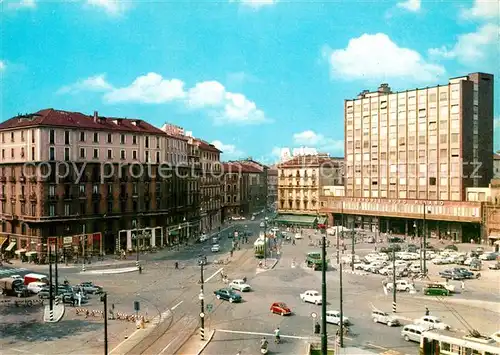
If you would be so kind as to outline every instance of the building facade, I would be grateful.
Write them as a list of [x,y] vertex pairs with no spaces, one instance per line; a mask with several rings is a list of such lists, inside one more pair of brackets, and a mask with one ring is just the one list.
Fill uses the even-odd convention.
[[[331,190],[336,186],[342,188],[344,183],[343,176],[343,158],[331,158],[326,154],[319,154],[315,155],[296,156],[290,160],[278,165],[278,211],[277,222],[292,224],[300,219],[312,222],[318,214],[320,209],[320,197],[325,189]],[[302,215],[305,217],[299,218],[293,215]]]
[[[158,247],[185,240],[187,232],[182,223],[199,218],[199,197],[196,185],[189,191],[188,182],[191,170],[184,159],[187,154],[187,141],[180,137],[170,135],[142,120],[102,117],[96,112],[91,116],[75,112],[46,109],[33,114],[14,117],[0,124],[0,242],[9,241],[9,251],[42,255],[46,253],[48,239],[52,237],[71,250],[77,251],[82,244],[82,240],[86,240],[93,253],[111,252],[139,248]],[[167,232],[173,225],[172,233]]]
[[272,166],[273,167],[269,167],[267,180],[268,192],[268,197],[267,204],[271,209],[275,210],[277,209],[278,193],[278,170],[276,167]]
[[[382,84],[376,92],[363,91],[357,98],[345,100],[345,157],[346,173],[345,198],[324,195],[321,202],[323,212],[331,214],[329,223],[337,224],[344,220],[351,226],[389,233],[421,236],[425,233],[430,236],[443,237],[459,241],[480,240],[483,209],[480,201],[467,201],[467,188],[487,187],[493,175],[493,75],[475,72],[466,76],[450,79],[447,85],[392,92],[387,84]],[[345,220],[340,217],[347,214]]]
[[500,155],[498,152],[493,154],[493,169],[494,179],[500,179]]
[[201,198],[200,202],[201,214],[201,231],[204,233],[220,227],[222,222],[221,217],[222,203],[221,188],[222,166],[220,162],[220,155],[221,151],[211,144],[202,140],[197,139],[196,142],[200,152],[200,160],[202,173],[200,179],[200,192]]

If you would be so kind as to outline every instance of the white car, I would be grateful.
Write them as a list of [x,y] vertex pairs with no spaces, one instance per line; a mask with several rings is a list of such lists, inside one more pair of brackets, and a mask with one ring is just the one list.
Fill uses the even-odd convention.
[[308,290],[301,294],[300,295],[300,299],[305,302],[312,303],[318,305],[322,304],[322,298],[321,294],[317,291],[313,290]]
[[[348,254],[350,255],[343,255],[341,258],[341,262],[344,263],[349,263],[349,265],[352,261],[352,254]],[[354,262],[355,264],[359,264],[361,262],[360,259],[358,255],[354,255]],[[336,258],[336,253],[335,256]]]
[[296,233],[294,237],[296,239],[302,239],[302,237],[301,233]]
[[[340,311],[333,311],[331,310],[326,312],[326,322],[331,324],[340,325],[340,321],[341,317],[340,315]],[[342,317],[343,321],[343,324],[346,325],[350,324],[349,318],[345,316]]]
[[19,275],[11,275],[10,278],[14,280],[24,280],[23,277],[22,277]]
[[208,240],[208,238],[206,234],[202,234],[199,239],[201,243],[202,242],[206,242],[204,241]]
[[[396,283],[396,291],[409,292],[412,290],[414,290],[414,286],[409,282],[406,280],[397,280]],[[386,286],[386,287],[388,291],[392,291],[393,289],[393,283],[388,283]]]
[[214,252],[218,252],[220,251],[220,247],[219,244],[214,244],[213,246],[212,244],[211,251]]
[[414,321],[414,324],[417,324],[426,326],[430,329],[446,330],[450,330],[452,328],[447,324],[442,322],[440,318],[435,316],[424,316]]
[[385,324],[390,327],[394,326],[398,326],[400,325],[400,321],[395,316],[391,315],[386,312],[379,310],[373,310],[371,315],[374,323],[381,323]]
[[31,293],[38,294],[41,290],[43,288],[47,286],[47,284],[43,282],[32,282],[27,285],[28,292],[29,290]]
[[251,286],[245,283],[244,280],[240,279],[235,279],[237,280],[233,280],[229,285],[230,288],[233,289],[238,290],[242,292],[250,291],[251,290]]
[[414,264],[413,264],[409,266],[409,270],[410,272],[419,273],[421,272],[421,268],[420,265]]
[[263,228],[265,227],[265,223],[264,222],[260,222],[260,227]]

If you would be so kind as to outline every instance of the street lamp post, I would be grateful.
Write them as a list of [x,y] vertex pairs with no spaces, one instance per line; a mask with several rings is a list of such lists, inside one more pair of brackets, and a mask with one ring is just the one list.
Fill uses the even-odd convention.
[[423,236],[423,272],[425,276],[427,274],[426,257],[426,244],[427,230],[427,226],[426,217],[427,207],[425,203],[423,205],[424,209],[423,218],[424,225]]
[[136,242],[136,266],[138,269],[140,265],[139,256],[139,220],[137,217],[135,225],[136,234],[135,232]]
[[100,299],[102,303],[103,301],[104,310],[103,308],[104,316],[104,355],[108,355],[108,326],[107,322],[108,318],[107,311],[107,293],[105,292],[101,295]]
[[82,272],[84,272],[86,271],[85,266],[85,252],[86,236],[84,233],[81,237],[82,241]]
[[200,312],[200,332],[201,340],[204,341],[205,339],[205,321],[204,300],[204,258],[202,257],[199,262],[200,266],[200,284],[201,290],[199,296],[201,309]]
[[267,266],[267,227],[268,219],[267,215],[264,219],[264,266]]

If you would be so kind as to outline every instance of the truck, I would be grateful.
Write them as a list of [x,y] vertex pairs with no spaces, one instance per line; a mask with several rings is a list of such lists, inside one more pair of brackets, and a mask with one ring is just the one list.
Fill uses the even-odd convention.
[[28,297],[29,293],[22,279],[6,278],[2,278],[0,281],[0,294],[11,296],[24,297]]
[[24,276],[24,285],[26,285],[26,286],[32,282],[43,282],[47,284],[49,283],[48,277],[46,275],[33,273],[29,273]]
[[[312,268],[315,270],[321,270],[322,268],[322,256],[320,252],[308,252],[306,256],[306,264],[307,266]],[[328,260],[326,260],[326,268],[328,268]]]

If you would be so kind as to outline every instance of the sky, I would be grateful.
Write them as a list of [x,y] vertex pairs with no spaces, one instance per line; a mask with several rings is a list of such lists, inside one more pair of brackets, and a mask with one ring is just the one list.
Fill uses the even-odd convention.
[[[447,83],[449,78],[479,71],[494,74],[497,92],[500,75],[500,8],[497,0],[426,1],[416,0],[399,1],[237,0],[157,0],[153,1],[89,0],[0,0],[0,122],[19,114],[52,108],[91,114],[96,110],[103,116],[139,118],[158,126],[167,122],[179,125],[222,150],[224,160],[250,157],[269,163],[276,161],[281,147],[309,147],[338,156],[342,155],[344,144],[343,111],[344,99],[353,98],[364,89],[376,89],[380,83],[388,83],[394,91]],[[498,92],[495,99],[495,150],[500,149],[500,96]]]

